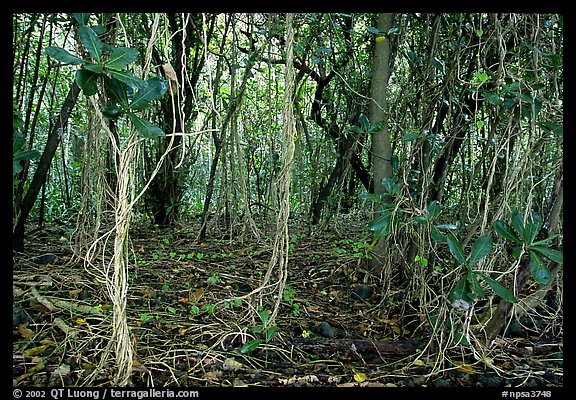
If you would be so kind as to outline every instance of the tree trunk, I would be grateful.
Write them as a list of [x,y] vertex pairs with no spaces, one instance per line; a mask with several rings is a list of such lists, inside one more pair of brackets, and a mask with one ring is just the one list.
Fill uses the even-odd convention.
[[[391,164],[392,152],[387,120],[388,109],[387,100],[387,87],[390,74],[390,62],[391,48],[387,33],[392,27],[393,21],[393,14],[381,13],[378,17],[378,30],[385,35],[376,38],[373,60],[373,72],[371,84],[371,100],[369,109],[370,121],[373,124],[383,120],[382,128],[372,136],[371,155],[372,164],[371,169],[373,175],[374,193],[379,195],[385,191],[382,182],[383,178],[392,176],[392,168]],[[382,258],[386,252],[386,241],[380,239],[373,249],[373,256],[370,262],[370,268],[375,272],[380,273],[384,265]]]
[[17,251],[23,251],[24,247],[24,239],[25,223],[28,216],[33,207],[44,182],[64,130],[67,124],[70,115],[77,101],[80,89],[74,80],[63,104],[58,118],[53,128],[49,133],[46,145],[39,161],[38,165],[26,194],[23,199],[19,217],[13,231],[13,249]]

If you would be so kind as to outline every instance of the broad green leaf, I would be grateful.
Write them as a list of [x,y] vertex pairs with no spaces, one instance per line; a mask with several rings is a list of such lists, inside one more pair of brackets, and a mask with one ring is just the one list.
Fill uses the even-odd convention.
[[482,299],[486,297],[485,292],[481,285],[476,276],[476,274],[471,271],[469,271],[466,276],[467,279],[470,285],[471,292],[470,293],[471,296],[474,301],[477,301],[478,299]]
[[542,262],[539,256],[534,252],[530,250],[530,268],[531,274],[535,281],[540,284],[546,284],[550,282],[551,277],[550,272],[546,266]]
[[274,337],[279,330],[279,327],[275,326],[271,326],[266,332],[266,342],[270,342]]
[[13,153],[16,153],[23,145],[25,141],[25,140],[24,136],[22,132],[14,131],[13,134]]
[[124,83],[134,90],[143,88],[145,85],[145,81],[137,77],[132,73],[128,71],[121,71],[109,70],[110,77],[111,76]]
[[453,234],[451,234],[447,236],[447,238],[448,246],[451,253],[459,264],[467,265],[466,264],[466,258],[460,243],[459,242]]
[[165,135],[162,129],[153,124],[149,121],[139,117],[132,113],[128,113],[130,118],[141,135],[146,138],[152,138],[156,137],[165,136]]
[[111,69],[117,70],[121,70],[125,68],[132,63],[138,58],[138,52],[136,49],[124,47],[118,47],[113,50],[108,59],[106,63],[106,66]]
[[13,156],[13,161],[19,161],[23,160],[36,159],[40,157],[40,155],[39,151],[35,150],[24,150],[22,151],[17,151]]
[[270,314],[268,310],[267,309],[263,309],[258,312],[258,314],[259,316],[263,326],[266,326],[268,322]]
[[17,174],[21,172],[23,169],[24,168],[20,165],[19,161],[13,161],[13,174]]
[[437,242],[442,243],[446,243],[447,241],[447,237],[441,233],[438,227],[436,226],[432,226],[431,231],[431,238]]
[[103,45],[102,41],[98,37],[96,33],[89,27],[85,25],[81,25],[78,32],[79,32],[80,41],[81,41],[84,47],[93,58],[99,63],[101,62],[102,49]]
[[536,238],[542,226],[542,220],[538,214],[533,211],[528,217],[524,226],[523,236],[524,243],[531,244]]
[[484,93],[486,100],[491,104],[495,106],[499,106],[503,101],[502,97],[496,93],[491,92],[488,92]]
[[559,123],[551,121],[545,121],[543,122],[539,122],[537,125],[541,127],[544,130],[557,136],[562,137],[563,135],[563,125]]
[[518,302],[514,295],[512,291],[500,283],[489,276],[481,273],[479,275],[490,287],[494,293],[505,300],[513,303]]
[[380,202],[380,197],[374,194],[367,192],[363,192],[360,194],[360,198],[363,200],[371,201],[376,202]]
[[244,354],[248,353],[256,349],[260,344],[264,343],[264,339],[255,339],[246,343],[241,347],[240,351],[243,355]]
[[46,54],[55,59],[65,64],[76,65],[84,63],[86,61],[70,53],[66,50],[62,48],[55,46],[49,46],[44,49]]
[[71,15],[75,18],[79,25],[86,25],[91,15],[90,13],[72,13]]
[[466,301],[469,302],[469,296],[467,296],[467,292],[469,292],[468,288],[467,288],[469,284],[467,279],[464,275],[459,281],[451,292],[449,296],[450,301],[453,302],[456,300],[460,300],[461,299]]
[[124,114],[124,110],[116,106],[110,105],[105,105],[101,107],[102,114],[106,117],[110,119],[115,120]]
[[[524,235],[524,220],[523,216],[520,212],[516,211],[514,211],[511,220],[512,226],[515,230],[519,239],[523,239]],[[528,244],[530,243],[525,243]]]
[[128,93],[129,89],[123,82],[113,78],[106,77],[104,87],[106,91],[107,96],[112,100],[117,103],[126,111],[129,107],[129,95]]
[[97,93],[97,82],[100,75],[90,71],[83,69],[78,69],[76,73],[75,77],[77,85],[82,89],[83,93],[87,96],[91,96]]
[[514,247],[511,254],[514,259],[519,260],[522,254],[523,247],[521,246],[518,246]]
[[543,246],[548,244],[554,240],[559,236],[559,234],[555,234],[557,235],[550,236],[544,239],[534,242],[531,243],[531,246]]
[[397,181],[397,177],[384,177],[381,182],[383,186],[386,193],[390,195],[394,195],[398,193],[400,189],[400,185]]
[[413,221],[419,224],[426,224],[428,222],[428,218],[421,216],[415,216],[413,219],[415,220]]
[[537,246],[531,246],[530,249],[535,251],[541,254],[545,257],[557,263],[563,263],[563,253],[557,250],[552,249],[547,247]]
[[86,63],[81,67],[84,69],[88,70],[97,74],[102,74],[103,72],[103,66],[100,64]]
[[390,229],[390,220],[391,220],[389,212],[383,212],[380,216],[373,220],[368,224],[368,229],[374,232],[376,237],[384,237],[389,233]]
[[432,201],[428,204],[427,209],[428,219],[431,220],[435,219],[436,217],[440,215],[441,211],[441,207],[437,200],[433,200],[435,201]]
[[362,129],[366,132],[368,131],[370,127],[370,123],[368,117],[364,114],[362,112],[359,116],[358,120]]
[[158,77],[154,77],[145,81],[146,83],[145,87],[142,88],[136,93],[130,106],[131,109],[138,110],[144,109],[148,107],[150,101],[158,99],[163,96],[166,92],[168,88],[166,81],[162,78]]
[[416,140],[421,137],[420,133],[418,132],[411,132],[404,135],[402,140],[408,142]]
[[505,238],[511,241],[516,243],[520,243],[520,240],[519,240],[517,235],[512,228],[508,223],[502,220],[497,220],[493,222],[493,227],[496,233]]
[[479,237],[476,241],[472,249],[470,254],[469,265],[472,266],[476,264],[480,260],[486,256],[487,254],[491,252],[493,243],[492,237],[488,235],[484,235]]

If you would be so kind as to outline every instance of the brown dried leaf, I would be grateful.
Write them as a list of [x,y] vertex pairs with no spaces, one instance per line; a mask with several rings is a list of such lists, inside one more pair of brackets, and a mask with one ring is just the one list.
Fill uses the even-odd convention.
[[23,338],[27,339],[33,336],[34,334],[34,332],[32,330],[21,325],[18,327],[18,331]]

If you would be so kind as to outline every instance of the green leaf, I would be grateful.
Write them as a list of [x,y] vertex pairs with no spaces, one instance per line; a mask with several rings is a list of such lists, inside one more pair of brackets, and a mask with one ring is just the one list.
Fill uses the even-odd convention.
[[557,250],[551,249],[547,247],[537,246],[531,246],[530,249],[535,251],[541,254],[545,257],[553,261],[554,262],[562,264],[563,262],[563,253]]
[[100,75],[90,71],[84,69],[80,69],[76,71],[75,79],[78,86],[82,89],[83,93],[87,96],[91,96],[97,93],[97,82]]
[[450,301],[453,302],[457,300],[463,300],[470,303],[474,302],[470,295],[471,292],[470,283],[467,278],[467,275],[464,275],[458,282],[454,288],[451,292],[449,296]]
[[93,58],[95,60],[100,63],[101,59],[103,43],[98,37],[96,33],[89,27],[85,25],[81,25],[79,29],[79,34],[80,40],[87,51]]
[[466,264],[466,258],[460,243],[459,242],[453,234],[451,234],[447,236],[447,238],[448,246],[451,253],[459,264],[467,265]]
[[441,211],[441,207],[438,201],[434,200],[429,203],[427,207],[427,211],[428,219],[431,220],[435,219],[436,217],[440,215]]
[[80,25],[86,25],[91,15],[91,13],[72,13],[71,15],[74,17],[79,24]]
[[[511,220],[512,226],[515,230],[519,239],[523,239],[524,237],[524,221],[523,216],[520,212],[516,211],[514,211]],[[524,242],[524,243],[529,244],[531,243],[528,243]]]
[[128,93],[129,89],[123,82],[113,78],[106,77],[104,82],[104,86],[107,96],[112,100],[117,103],[126,111],[129,107],[129,95]]
[[531,244],[536,238],[542,226],[542,220],[540,216],[536,213],[533,210],[528,217],[526,222],[524,226],[523,237],[524,243]]
[[446,243],[447,241],[447,237],[441,233],[441,232],[437,226],[432,226],[431,231],[431,238],[437,242],[442,243]]
[[125,68],[130,64],[137,60],[138,56],[138,52],[136,49],[124,47],[116,47],[112,52],[109,57],[108,61],[106,62],[106,66],[111,69],[117,70],[121,70]]
[[521,246],[516,246],[518,247],[514,247],[511,253],[513,258],[517,260],[519,260],[521,256],[523,249],[523,247]]
[[154,77],[147,80],[145,87],[141,88],[135,95],[131,104],[130,103],[130,108],[134,110],[139,110],[144,109],[148,107],[150,101],[158,99],[163,96],[166,92],[168,88],[166,81],[162,78],[158,77]]
[[275,326],[271,326],[266,332],[266,342],[270,342],[274,337],[279,330],[279,327]]
[[47,46],[44,51],[47,55],[65,64],[76,65],[84,63],[86,61],[70,53],[66,50],[60,47],[54,46]]
[[390,228],[390,220],[391,220],[389,212],[383,211],[381,215],[375,219],[371,221],[368,225],[368,229],[369,229],[375,233],[375,237],[383,237],[389,234]]
[[145,81],[137,77],[132,73],[128,71],[122,71],[108,70],[109,74],[113,77],[129,86],[130,88],[135,89],[142,89],[145,85]]
[[24,136],[22,132],[14,131],[13,134],[13,153],[16,153],[24,144],[25,140]]
[[84,69],[88,70],[97,74],[102,74],[103,72],[103,66],[100,64],[86,63],[81,67]]
[[105,105],[101,107],[102,114],[106,117],[110,119],[115,120],[124,114],[124,110],[116,106],[112,105]]
[[517,243],[521,243],[517,235],[512,228],[508,223],[502,220],[497,220],[493,222],[493,227],[496,233],[505,238],[513,242]]
[[492,249],[493,241],[492,237],[488,235],[484,235],[479,237],[476,241],[471,251],[470,256],[469,265],[472,266],[477,262],[483,258],[489,253],[490,253]]
[[36,150],[25,150],[21,151],[17,151],[13,156],[13,161],[17,161],[26,160],[36,159],[40,157],[40,153]]
[[477,278],[475,273],[471,271],[469,271],[466,276],[467,279],[470,284],[471,293],[470,294],[473,300],[473,301],[477,301],[478,299],[482,299],[486,297],[485,292]]
[[400,189],[400,185],[397,181],[397,177],[384,177],[381,182],[383,186],[386,193],[390,195],[394,195],[398,193]]
[[530,250],[530,268],[531,274],[535,281],[540,284],[546,284],[550,282],[551,277],[550,272],[546,266],[542,262],[539,256],[534,252]]
[[165,135],[162,129],[153,124],[149,121],[139,117],[132,113],[128,113],[129,116],[136,128],[143,137],[148,138],[152,138],[156,137],[165,136]]
[[507,301],[513,303],[518,302],[514,295],[512,291],[500,283],[489,276],[482,273],[477,274],[488,284],[494,293]]
[[260,344],[264,343],[264,339],[255,339],[246,343],[241,347],[240,351],[243,355],[244,354],[248,353],[256,349]]
[[362,129],[366,132],[368,131],[370,127],[370,123],[368,118],[365,114],[361,113],[358,118],[358,120]]
[[408,142],[413,141],[421,137],[420,133],[418,132],[408,132],[410,133],[405,134],[402,139],[403,141]]
[[259,311],[258,314],[263,325],[266,326],[268,322],[270,314],[268,310],[267,309],[263,309]]

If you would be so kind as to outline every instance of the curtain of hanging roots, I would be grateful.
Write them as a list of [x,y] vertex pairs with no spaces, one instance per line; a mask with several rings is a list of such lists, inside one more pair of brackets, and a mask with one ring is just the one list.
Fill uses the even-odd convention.
[[[139,146],[142,142],[136,131],[132,130],[123,148],[117,143],[100,110],[97,100],[93,96],[88,98],[89,104],[89,110],[96,119],[96,126],[100,125],[101,129],[107,134],[118,162],[116,166],[117,187],[114,196],[114,226],[94,240],[88,249],[84,260],[86,271],[96,277],[98,281],[105,284],[107,294],[113,306],[112,327],[105,348],[100,353],[100,359],[97,368],[86,378],[85,383],[89,384],[98,377],[106,365],[111,353],[115,355],[115,368],[113,384],[119,386],[124,386],[128,383],[132,369],[134,351],[126,318],[128,283],[129,255],[129,244],[128,237],[133,207],[148,187],[158,172],[165,158],[172,149],[174,135],[172,135],[166,150],[162,155],[150,177],[139,194],[135,196],[135,187],[134,183],[135,169]],[[143,75],[143,80],[147,77],[149,70],[152,44],[157,35],[157,30],[159,14],[156,14],[149,46],[146,53]],[[113,235],[113,251],[109,261],[106,250]],[[101,168],[96,168],[98,176],[102,173]],[[100,178],[90,181],[97,184]],[[101,253],[98,259],[96,253]]]
[[292,106],[293,106],[294,79],[293,62],[293,42],[294,38],[293,27],[293,14],[287,13],[286,18],[286,63],[285,72],[284,105],[283,114],[284,118],[283,137],[283,161],[278,183],[279,197],[280,201],[272,256],[262,286],[267,286],[274,271],[277,271],[277,282],[272,285],[277,287],[277,293],[275,305],[269,318],[269,325],[273,325],[278,312],[287,276],[288,249],[289,245],[288,218],[290,210],[290,191],[289,191],[294,152],[294,139],[295,125]]

